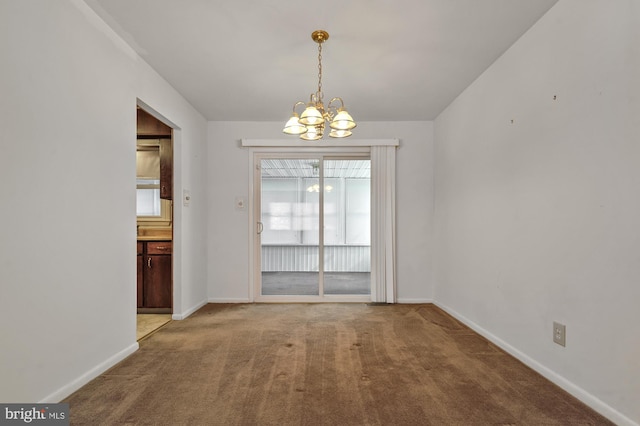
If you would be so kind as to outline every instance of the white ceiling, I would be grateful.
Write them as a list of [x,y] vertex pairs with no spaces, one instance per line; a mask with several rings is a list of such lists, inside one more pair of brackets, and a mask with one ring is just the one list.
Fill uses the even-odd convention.
[[331,37],[323,46],[323,90],[326,101],[339,95],[356,121],[385,121],[432,120],[545,13],[558,0],[326,0],[322,2],[294,0],[84,0],[160,74],[210,121],[286,121],[296,100],[308,101],[309,95],[318,89],[317,46],[310,36],[315,29],[325,29]]

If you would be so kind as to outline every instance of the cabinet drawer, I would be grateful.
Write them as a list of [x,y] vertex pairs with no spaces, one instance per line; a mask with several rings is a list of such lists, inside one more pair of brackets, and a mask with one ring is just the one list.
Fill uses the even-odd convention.
[[172,242],[168,241],[160,241],[156,242],[155,241],[151,242],[146,242],[146,254],[172,254]]

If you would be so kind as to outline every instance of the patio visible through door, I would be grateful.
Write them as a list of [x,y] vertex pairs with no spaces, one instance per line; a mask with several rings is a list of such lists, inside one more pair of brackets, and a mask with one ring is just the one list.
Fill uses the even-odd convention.
[[258,158],[259,165],[256,169],[259,186],[255,192],[260,213],[256,236],[260,250],[260,280],[259,291],[260,297],[271,299],[288,299],[311,300],[327,298],[334,300],[370,300],[371,288],[371,181],[370,161],[368,157],[340,157],[295,155],[290,157],[283,155],[278,157]]

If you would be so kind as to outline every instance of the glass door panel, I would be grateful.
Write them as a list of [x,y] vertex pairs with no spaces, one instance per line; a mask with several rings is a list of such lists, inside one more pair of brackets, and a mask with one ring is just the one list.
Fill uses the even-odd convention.
[[324,206],[323,287],[325,295],[370,295],[371,289],[370,273],[371,269],[370,254],[370,160],[356,159],[324,160]]
[[332,300],[339,300],[339,296],[367,296],[371,295],[370,204],[370,159],[352,158],[323,157],[319,155],[306,157],[259,158],[259,213],[258,240],[260,269],[260,296],[281,296],[286,300],[287,296],[316,297],[332,296]]
[[261,159],[260,167],[261,175],[261,232],[260,237],[261,259],[261,295],[319,296],[321,292],[320,282],[320,255],[319,244],[320,192],[313,190],[319,187],[320,159],[294,158],[273,159]]

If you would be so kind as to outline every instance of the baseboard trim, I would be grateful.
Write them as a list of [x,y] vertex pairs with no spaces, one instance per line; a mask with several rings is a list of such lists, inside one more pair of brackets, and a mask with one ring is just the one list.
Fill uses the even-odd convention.
[[207,304],[209,302],[206,300],[204,300],[195,305],[189,309],[180,314],[173,314],[172,317],[173,320],[181,320],[185,319]]
[[57,403],[63,400],[98,376],[123,360],[139,349],[139,345],[136,341],[135,343],[117,353],[83,374],[76,379],[39,401],[38,403]]
[[251,300],[247,298],[247,299],[224,298],[223,298],[209,298],[207,303],[251,303]]
[[396,303],[403,304],[433,304],[435,300],[431,299],[423,299],[403,298],[397,298]]
[[560,387],[576,398],[619,426],[640,426],[640,425],[575,384],[535,360],[507,343],[472,321],[447,306],[434,301],[434,304],[467,326],[493,343],[509,354],[537,372],[547,379]]
[[[434,304],[434,299],[402,298],[398,298],[395,303],[404,304]],[[244,299],[222,298],[209,298],[207,303],[252,303],[251,299]],[[277,303],[288,303],[285,301],[280,301]]]

